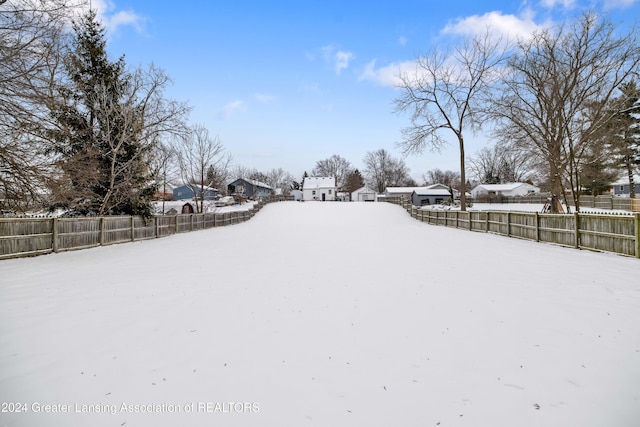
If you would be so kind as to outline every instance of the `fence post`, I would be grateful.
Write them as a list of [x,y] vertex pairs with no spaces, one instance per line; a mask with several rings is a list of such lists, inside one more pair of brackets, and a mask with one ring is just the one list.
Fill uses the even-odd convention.
[[135,219],[133,215],[132,215],[130,220],[131,228],[131,240],[132,242],[135,241]]
[[158,238],[159,236],[159,218],[158,216],[154,216],[154,228],[155,238]]
[[509,237],[511,236],[510,227],[511,212],[509,210],[507,213],[507,236]]
[[575,229],[574,242],[574,246],[577,250],[580,246],[579,237],[579,213],[575,211],[574,216],[574,225]]
[[58,234],[58,219],[59,218],[55,217],[52,222],[52,248],[53,252],[58,252],[59,245],[58,238],[59,238]]
[[535,215],[535,241],[538,242],[540,241],[540,227],[539,214],[536,210]]
[[489,223],[490,211],[487,211],[486,214],[485,231],[486,232],[488,233],[489,229]]
[[104,217],[100,217],[99,226],[100,229],[99,234],[99,244],[100,246],[104,246],[104,238],[105,232],[104,234],[105,226],[105,219]]
[[640,259],[640,213],[637,213],[634,215],[635,219],[635,256]]

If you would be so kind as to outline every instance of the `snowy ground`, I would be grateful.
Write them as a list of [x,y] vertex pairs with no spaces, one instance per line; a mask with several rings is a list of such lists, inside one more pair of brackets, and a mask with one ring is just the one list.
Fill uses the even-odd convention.
[[269,204],[249,222],[148,241],[0,262],[0,425],[5,426],[426,426],[462,426],[637,427],[640,417],[640,260],[424,224],[411,219],[399,206],[383,203],[281,203]]

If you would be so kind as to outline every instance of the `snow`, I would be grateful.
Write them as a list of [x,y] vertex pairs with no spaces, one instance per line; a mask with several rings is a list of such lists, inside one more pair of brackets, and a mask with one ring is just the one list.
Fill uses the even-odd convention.
[[0,401],[22,404],[27,413],[0,413],[0,426],[213,426],[532,426],[637,427],[640,409],[640,260],[425,224],[411,219],[401,207],[385,203],[280,202],[266,205],[250,222],[140,242],[0,262]]

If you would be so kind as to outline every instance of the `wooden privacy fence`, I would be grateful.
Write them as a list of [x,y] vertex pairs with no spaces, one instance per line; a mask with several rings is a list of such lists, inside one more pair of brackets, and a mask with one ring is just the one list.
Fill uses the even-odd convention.
[[58,218],[0,218],[0,259],[23,257],[106,245],[168,236],[173,234],[241,223],[251,218],[268,202],[283,200],[282,198],[260,199],[250,210],[197,214],[167,215],[148,218],[123,216]]
[[[636,198],[632,199],[627,197],[600,196],[580,195],[580,206],[584,208],[594,208],[610,210],[623,210],[636,212],[640,212],[640,199]],[[473,201],[479,203],[500,204],[545,204],[551,195],[537,195],[513,197],[498,195],[482,195]],[[567,201],[570,206],[575,206],[574,197],[568,194]]]
[[476,231],[480,231],[583,249],[616,253],[640,258],[640,214],[619,215],[574,213],[570,214],[545,214],[534,212],[490,211],[453,211],[421,209],[404,200],[397,198],[386,201],[400,205],[414,218],[427,223]]

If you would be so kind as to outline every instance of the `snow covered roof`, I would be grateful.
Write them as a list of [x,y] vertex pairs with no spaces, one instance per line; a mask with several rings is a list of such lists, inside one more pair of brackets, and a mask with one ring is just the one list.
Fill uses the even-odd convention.
[[304,180],[303,189],[322,188],[336,188],[335,181],[335,177],[306,177]]
[[[184,188],[188,188],[196,191],[200,191],[202,185],[198,184],[191,184],[187,183],[177,187],[173,187],[174,190]],[[203,187],[204,191],[218,191],[218,189],[206,185]]]
[[257,187],[260,187],[272,190],[272,187],[265,183],[260,181],[251,179],[244,178],[240,178],[235,180],[231,183],[241,180],[242,180],[251,184]]
[[[629,180],[628,175],[625,174],[621,177],[615,182],[611,185],[617,186],[622,185],[627,185],[629,184]],[[634,174],[633,179],[635,184],[640,183],[640,175]]]
[[421,188],[419,187],[387,187],[384,191],[388,194],[398,194],[411,193],[417,188]]
[[358,189],[353,191],[352,193],[375,193],[375,191],[366,186],[364,186]]
[[422,196],[451,196],[451,194],[448,189],[437,188],[433,188],[430,186],[428,187],[418,187],[414,189],[414,191],[417,195]]
[[518,182],[516,183],[493,184],[479,184],[476,188],[480,187],[481,188],[492,191],[510,191],[515,189],[523,185],[529,185],[526,183],[522,183]]

